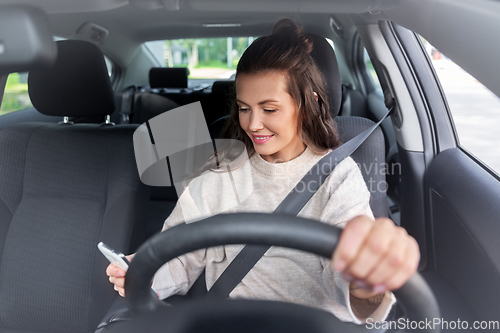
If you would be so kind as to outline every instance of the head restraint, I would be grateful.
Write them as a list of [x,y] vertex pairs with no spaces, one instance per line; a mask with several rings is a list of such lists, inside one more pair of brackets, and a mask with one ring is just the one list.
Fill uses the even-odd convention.
[[319,35],[308,32],[307,36],[313,40],[313,48],[311,55],[316,62],[319,69],[325,78],[327,86],[326,89],[328,95],[330,107],[330,112],[333,118],[337,115],[340,109],[342,98],[342,89],[339,69],[336,57],[332,47],[326,40],[325,38]]
[[47,115],[77,117],[87,116],[110,115],[115,109],[114,94],[103,55],[97,46],[89,42],[76,40],[57,41],[58,55],[55,64],[49,68],[29,72],[28,87],[30,98],[35,108],[40,112]]
[[150,88],[188,88],[188,83],[189,69],[184,67],[176,68],[155,67],[150,69],[149,76]]

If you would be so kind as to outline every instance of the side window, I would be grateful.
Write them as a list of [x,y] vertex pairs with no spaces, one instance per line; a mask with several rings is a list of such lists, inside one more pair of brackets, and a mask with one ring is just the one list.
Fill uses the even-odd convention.
[[19,110],[28,108],[32,106],[28,93],[27,80],[28,72],[24,73],[12,73],[8,76],[5,88],[3,97],[0,108],[0,116],[5,114]]
[[445,94],[451,112],[458,137],[460,146],[483,162],[500,175],[500,151],[498,147],[498,130],[500,126],[500,98],[483,85],[468,73],[430,44],[426,40],[422,39],[427,52],[431,60]]
[[363,48],[363,60],[368,76],[369,79],[376,91],[380,93],[380,94],[384,94],[381,86],[377,75],[373,65],[366,49]]
[[108,74],[111,80],[113,80],[112,74],[113,76],[114,65],[113,63],[108,57],[104,56],[106,65],[107,66]]

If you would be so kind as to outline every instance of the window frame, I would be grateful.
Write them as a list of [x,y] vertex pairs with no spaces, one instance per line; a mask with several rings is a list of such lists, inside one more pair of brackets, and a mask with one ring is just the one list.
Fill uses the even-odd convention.
[[[421,51],[426,58],[430,70],[438,87],[443,100],[443,103],[446,109],[456,142],[456,147],[459,149],[476,163],[482,167],[486,171],[493,176],[498,180],[500,180],[500,170],[495,170],[466,147],[462,145],[460,141],[460,137],[454,121],[453,114],[450,106],[448,102],[448,98],[433,64],[431,59],[428,54],[424,44],[422,40],[423,37],[415,33],[414,34],[419,44]],[[469,75],[470,75],[466,69],[462,69]],[[475,79],[481,84],[482,84],[479,80]],[[443,54],[442,52],[437,49],[441,54]],[[486,86],[484,87],[489,90]]]
[[354,38],[353,62],[355,73],[357,78],[360,83],[361,92],[366,96],[370,93],[377,90],[371,78],[368,73],[364,59],[365,48],[360,36],[357,32]]

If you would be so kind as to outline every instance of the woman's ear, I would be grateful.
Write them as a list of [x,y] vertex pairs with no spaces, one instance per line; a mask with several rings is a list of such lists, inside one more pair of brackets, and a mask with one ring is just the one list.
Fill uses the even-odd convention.
[[315,97],[316,101],[318,101],[318,96],[316,92],[313,92],[313,93]]

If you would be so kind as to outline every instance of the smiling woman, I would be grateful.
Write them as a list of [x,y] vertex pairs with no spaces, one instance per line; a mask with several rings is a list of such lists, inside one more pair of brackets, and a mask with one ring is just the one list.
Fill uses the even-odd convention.
[[[275,160],[288,161],[299,155],[307,145],[313,152],[321,154],[340,145],[329,109],[329,103],[325,88],[324,79],[310,54],[314,43],[292,22],[285,19],[275,25],[272,35],[257,39],[245,52],[237,66],[236,83],[238,111],[235,104],[226,127],[226,136],[243,141],[250,153],[256,151],[269,161]],[[274,154],[282,148],[286,148],[279,155]],[[274,128],[280,132],[272,133]],[[261,97],[258,101],[255,96]]]
[[[272,35],[257,39],[243,55],[237,67],[236,82],[236,96],[238,108],[234,107],[226,129],[226,138],[243,140],[250,155],[248,163],[232,171],[232,185],[251,193],[232,207],[227,207],[229,187],[224,181],[225,174],[209,170],[191,181],[180,197],[172,213],[165,222],[163,232],[184,222],[189,223],[222,213],[247,212],[273,213],[309,170],[329,152],[338,146],[339,142],[330,113],[323,80],[311,55],[313,41],[304,34],[292,20],[284,19],[276,24]],[[374,220],[370,205],[370,196],[360,171],[352,159],[348,157],[339,163],[298,215],[345,228],[332,259],[320,258],[288,249],[270,248],[257,263],[228,294],[232,298],[245,298],[287,301],[320,308],[332,312],[341,320],[362,323],[368,318],[384,320],[395,302],[394,295],[389,291],[399,287],[415,272],[419,257],[418,247],[414,239],[388,219]],[[207,287],[212,290],[233,259],[242,251],[242,245],[228,245],[205,249],[183,255],[171,261],[156,273],[152,287],[162,299],[172,295],[186,293],[205,269]],[[111,264],[106,271],[119,294],[124,295],[125,272]],[[251,174],[251,178],[245,176],[246,171]]]
[[[137,172],[132,155],[128,163],[116,157],[122,146],[118,141],[105,143],[104,137],[96,134],[72,144],[59,136],[91,129],[127,136],[122,143],[132,142],[132,128],[167,110],[166,105],[184,106],[200,101],[208,124],[220,125],[210,132],[216,140],[230,111],[236,87],[259,73],[240,73],[239,77],[198,75],[192,71],[186,88],[149,88],[149,69],[162,65],[144,44],[150,41],[196,40],[189,48],[179,49],[180,64],[172,53],[172,66],[188,64],[187,53],[198,54],[198,67],[205,71],[234,70],[243,51],[238,45],[249,46],[248,36],[267,36],[279,17],[291,17],[301,22],[307,35],[334,41],[335,53],[314,53],[318,44],[314,38],[312,54],[327,84],[330,109],[342,143],[379,121],[392,104],[395,110],[352,156],[364,175],[364,185],[353,162],[345,161],[299,215],[313,217],[330,224],[347,222],[356,214],[369,214],[368,201],[375,216],[387,214],[417,240],[421,250],[420,272],[435,292],[444,321],[499,321],[500,308],[500,241],[499,205],[500,189],[498,134],[500,111],[492,105],[500,94],[500,42],[500,1],[471,0],[265,0],[245,1],[217,0],[0,0],[0,64],[9,59],[24,66],[1,71],[0,86],[1,111],[25,107],[26,98],[13,95],[26,89],[22,76],[13,72],[33,71],[25,56],[45,45],[53,45],[53,35],[73,40],[83,38],[96,45],[112,61],[116,110],[111,116],[115,126],[103,123],[103,116],[69,117],[74,124],[57,124],[63,117],[40,114],[37,106],[1,115],[0,196],[0,332],[92,332],[117,295],[102,273],[107,264],[95,246],[101,240],[127,254],[135,251],[135,245],[117,231],[125,233],[127,222],[114,212],[138,211],[129,221],[139,227],[147,226],[147,236],[159,231],[179,199],[173,187],[153,187],[138,194],[138,202],[148,204],[143,210],[123,196],[117,197],[126,210],[114,205],[99,211],[117,222],[116,227],[98,229],[111,235],[92,240],[81,233],[96,224],[96,218],[77,224],[90,197],[75,194],[91,184],[103,185],[115,183],[119,192]],[[281,253],[272,247],[230,296],[248,295],[305,303],[329,309],[334,301],[358,301],[341,275],[304,274],[300,267],[331,269],[331,260],[320,261]],[[254,153],[250,160],[255,179],[241,183],[256,185],[251,200],[239,209],[270,214],[310,165],[323,155],[311,151],[315,147],[303,139],[305,150],[296,157],[281,163],[268,163],[266,151]],[[284,150],[273,145],[284,132],[289,140],[297,127],[271,122],[280,114],[282,99],[262,93],[245,96],[245,88],[237,93],[248,112],[235,111],[234,127],[252,150],[272,146],[270,154]],[[325,139],[329,136],[310,127],[321,124],[319,114],[310,121],[301,117],[306,97],[310,106],[323,105],[321,93],[305,86],[297,95],[291,81],[309,79],[304,74],[286,77],[286,92],[294,99],[297,125]],[[8,9],[13,5],[39,6],[45,13],[45,29],[34,29],[35,36],[17,27],[25,21]],[[193,200],[212,209],[225,200],[216,182],[201,182],[205,177],[188,188]],[[79,89],[78,95],[59,93],[50,102],[67,101],[69,111],[80,106],[77,95],[86,101],[93,98],[89,92]],[[222,262],[205,261],[200,265],[207,268],[209,286],[216,279]],[[164,227],[187,221],[189,210],[177,208]],[[42,200],[55,199],[54,192],[68,203],[32,206],[35,193]],[[172,274],[181,293],[193,282],[181,274]],[[87,26],[100,26],[109,32],[108,38],[83,32]],[[358,318],[347,306],[332,310],[347,321]],[[195,277],[199,262],[186,260],[188,271],[170,270]],[[239,115],[251,121],[260,124],[250,138]],[[436,48],[429,59],[419,34]],[[158,56],[166,63],[166,44],[159,41]],[[84,82],[78,77],[61,73],[72,85]],[[112,202],[110,195],[94,200],[99,206]],[[72,252],[58,250],[62,244],[83,249]],[[280,105],[256,105],[270,98],[278,100]],[[288,324],[287,316],[277,314],[277,322]],[[27,126],[34,131],[27,146]],[[450,60],[476,78],[467,77]],[[89,87],[97,87],[100,81],[89,79]],[[44,79],[40,86],[47,89],[53,85]],[[84,176],[83,171],[96,170],[95,176]],[[342,292],[326,282],[342,284]],[[101,166],[107,160],[118,165],[111,167]],[[170,275],[158,273],[158,283]],[[395,262],[414,262],[396,256]],[[230,40],[236,52],[227,52]],[[11,176],[29,171],[32,176]],[[137,244],[147,240],[146,235],[139,237]],[[77,233],[66,232],[73,224]],[[259,322],[265,322],[258,314],[252,313]],[[179,267],[180,258],[169,265]],[[270,95],[278,85],[265,90]],[[302,285],[312,285],[307,294]],[[491,93],[479,88],[480,81]],[[80,286],[92,287],[90,294]],[[277,258],[285,266],[271,262]],[[95,269],[85,269],[94,261]],[[55,128],[51,135],[44,129]]]
[[[239,122],[241,127],[253,141],[255,152],[262,156],[265,160],[272,163],[289,161],[300,155],[306,148],[300,136],[300,130],[297,107],[295,101],[287,92],[287,81],[285,75],[280,72],[246,74],[239,74],[236,86],[237,100],[239,108]],[[256,100],[262,96],[263,100]]]

